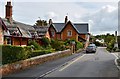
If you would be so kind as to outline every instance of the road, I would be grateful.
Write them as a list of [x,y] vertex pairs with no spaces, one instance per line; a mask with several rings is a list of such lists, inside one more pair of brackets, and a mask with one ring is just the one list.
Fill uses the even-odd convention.
[[33,67],[17,73],[11,74],[5,77],[36,77],[36,79],[40,77],[117,77],[119,76],[119,72],[114,62],[115,58],[115,56],[106,51],[107,50],[103,47],[98,47],[96,53],[83,54],[81,53],[72,55],[72,56],[67,57],[63,58],[50,62],[45,63],[41,65],[38,65]]
[[101,47],[99,48],[98,48],[96,53],[94,54],[85,54],[82,56],[77,57],[77,58],[70,62],[66,65],[49,74],[44,77],[118,77],[118,70],[114,63],[115,57],[115,56],[107,52],[105,48]]

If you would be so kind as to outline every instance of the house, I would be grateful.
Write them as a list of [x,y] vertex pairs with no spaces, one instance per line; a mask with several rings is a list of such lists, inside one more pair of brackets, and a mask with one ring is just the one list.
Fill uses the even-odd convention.
[[36,41],[41,45],[42,45],[41,38],[45,37],[49,39],[50,39],[50,36],[48,30],[49,26],[32,26],[35,30],[37,35],[36,39],[37,37]]
[[[4,19],[2,18],[1,17],[0,22],[1,26],[0,31],[3,31],[4,29],[7,30],[3,32],[5,33],[1,32],[0,32],[1,34],[0,35],[2,35],[2,38],[0,38],[2,41],[1,40],[2,45],[4,42],[4,44],[15,45],[25,46],[28,45],[29,40],[35,40],[39,43],[41,43],[41,39],[42,37],[46,37],[50,39],[49,33],[48,30],[48,26],[46,27],[42,27],[34,26],[30,25],[15,21],[14,19],[13,21],[12,14],[12,8],[11,1],[8,1],[6,7],[5,5],[6,9],[6,15]],[[2,29],[3,26],[7,27]]]
[[87,44],[88,46],[89,40],[89,34],[90,36],[89,31],[89,27],[88,23],[73,23],[70,21],[68,21],[68,17],[66,15],[65,19],[65,23],[53,23],[51,19],[50,19],[49,23],[50,25],[49,30],[50,38],[55,39],[63,40],[74,39],[74,40],[84,42],[86,48]]
[[[6,10],[6,15],[4,19],[2,17],[1,22],[1,29],[2,33],[1,31],[2,39],[1,37],[2,42],[1,42],[2,44],[4,39],[4,44],[17,45],[24,46],[28,45],[28,41],[31,40],[36,40],[40,45],[41,43],[41,38],[43,37],[47,37],[49,39],[57,39],[61,40],[74,39],[74,40],[84,42],[84,43],[86,47],[89,42],[89,28],[88,23],[73,23],[70,21],[68,21],[68,17],[66,15],[65,20],[65,22],[63,23],[53,23],[51,18],[49,21],[49,25],[47,26],[34,26],[30,25],[15,21],[14,19],[13,21],[12,14],[12,6],[10,0],[8,3],[7,1]],[[2,28],[3,27],[4,25],[4,28]],[[5,30],[4,32],[2,31]]]
[[1,18],[0,19],[0,45],[4,44],[4,32],[7,31],[7,28]]
[[29,40],[33,39],[36,35],[35,34],[35,29],[30,25],[29,25],[22,23],[16,21],[12,19],[12,6],[10,0],[5,7],[6,7],[6,14],[5,18],[1,18],[0,20],[2,24],[3,27],[3,24],[5,28],[6,26],[6,29],[2,35],[3,35],[3,38],[1,38],[4,42],[4,44],[15,45],[26,46],[27,45]]
[[33,26],[35,30],[36,31],[39,38],[46,37],[49,39],[50,39],[50,36],[48,30],[49,26]]

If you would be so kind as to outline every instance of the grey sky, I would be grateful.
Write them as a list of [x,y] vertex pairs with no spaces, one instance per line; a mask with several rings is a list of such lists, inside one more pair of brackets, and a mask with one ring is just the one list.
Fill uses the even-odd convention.
[[[106,0],[104,0],[104,2],[101,0],[82,0],[33,0],[35,1],[31,0],[11,0],[13,1],[12,6],[13,4],[13,19],[17,21],[23,22],[24,23],[33,25],[38,18],[39,17],[48,21],[48,19],[52,18],[53,20],[53,22],[64,22],[64,18],[67,13],[68,13],[69,20],[71,20],[73,22],[80,22],[78,23],[88,22],[90,25],[90,32],[95,35],[98,34],[110,33],[114,33],[115,30],[117,30],[118,20],[118,4],[117,0],[109,0],[109,2]],[[2,3],[0,3],[0,15],[3,19],[5,16],[5,5],[7,0],[5,1],[2,0]]]

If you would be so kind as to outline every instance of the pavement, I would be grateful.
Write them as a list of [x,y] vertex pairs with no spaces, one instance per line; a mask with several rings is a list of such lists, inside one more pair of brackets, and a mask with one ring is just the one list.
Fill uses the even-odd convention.
[[119,57],[120,57],[118,53],[120,53],[120,52],[112,52],[112,54],[116,57],[115,62],[116,65],[119,70],[120,70],[120,66],[118,64],[117,59],[119,59]]

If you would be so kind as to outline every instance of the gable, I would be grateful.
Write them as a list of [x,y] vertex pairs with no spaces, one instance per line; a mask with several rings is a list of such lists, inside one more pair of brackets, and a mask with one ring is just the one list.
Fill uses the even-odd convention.
[[63,29],[65,25],[65,23],[53,23],[54,28],[55,26],[56,32],[61,32],[62,28]]
[[79,33],[76,29],[76,28],[69,20],[66,25],[65,25],[61,31],[62,32],[63,32],[65,28],[69,28],[69,24],[72,28],[72,30],[73,28],[75,32],[78,33]]
[[49,28],[49,31],[53,31],[57,32],[57,31],[53,24],[51,24]]

